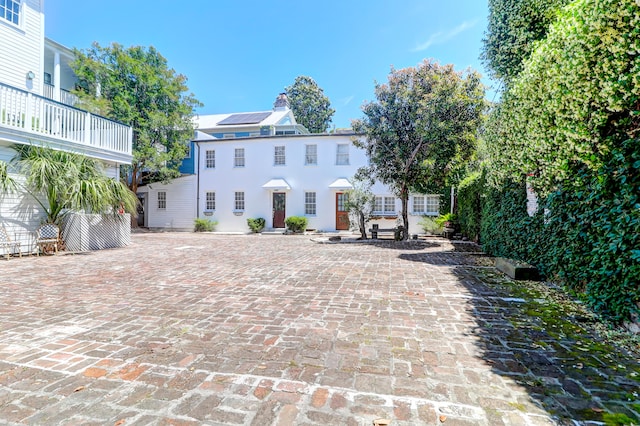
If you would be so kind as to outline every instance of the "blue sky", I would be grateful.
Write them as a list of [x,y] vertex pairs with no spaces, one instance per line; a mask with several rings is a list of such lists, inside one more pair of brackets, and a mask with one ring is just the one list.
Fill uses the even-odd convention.
[[[337,127],[349,127],[351,119],[363,116],[360,107],[364,101],[374,100],[374,82],[386,82],[391,67],[400,68],[418,65],[424,58],[433,58],[442,63],[453,63],[458,71],[470,67],[486,75],[479,58],[482,37],[486,28],[488,9],[487,0],[342,0],[338,1],[280,0],[245,1],[199,0],[183,1],[169,0],[46,0],[45,5],[45,32],[48,37],[68,47],[87,48],[95,41],[102,45],[117,42],[125,46],[153,46],[168,60],[169,66],[187,77],[189,88],[204,105],[197,113],[207,114],[269,110],[278,94],[299,75],[311,76],[324,91],[336,111],[332,123]],[[492,84],[486,77],[485,84]]]

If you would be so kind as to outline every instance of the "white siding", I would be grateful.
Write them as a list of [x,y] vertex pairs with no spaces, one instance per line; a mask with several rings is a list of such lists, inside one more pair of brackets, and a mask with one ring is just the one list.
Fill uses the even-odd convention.
[[[196,217],[196,177],[195,175],[178,178],[167,184],[157,183],[140,187],[138,193],[147,193],[146,199],[145,214],[148,221],[146,225],[150,228],[162,228],[174,230],[191,231],[194,229],[194,220]],[[166,191],[166,209],[158,209],[158,192]]]
[[[0,18],[0,59],[0,82],[25,90],[31,91],[36,94],[40,94],[43,76],[43,57],[44,41],[43,6],[41,0],[23,0],[21,10],[21,24],[19,28]],[[26,75],[31,70],[35,75],[35,79],[28,82]]]
[[[0,225],[4,226],[12,240],[21,242],[21,251],[24,253],[33,252],[34,248],[34,234],[42,219],[46,216],[43,212],[39,204],[28,194],[23,191],[15,191],[7,194],[0,193]],[[0,144],[0,161],[8,162],[14,156],[15,152],[7,147]],[[12,173],[10,176],[19,181],[24,181],[22,177]],[[0,255],[5,254],[4,249],[0,249]]]

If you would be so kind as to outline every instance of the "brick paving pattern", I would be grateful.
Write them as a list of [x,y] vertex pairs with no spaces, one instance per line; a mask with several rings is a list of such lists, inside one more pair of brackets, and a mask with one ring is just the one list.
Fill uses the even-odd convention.
[[[544,307],[543,301],[512,297],[502,291],[490,258],[455,247],[445,240],[351,244],[319,244],[307,236],[288,236],[163,233],[133,235],[133,244],[127,248],[79,254],[13,259],[0,263],[0,423],[44,425],[368,425],[385,418],[393,425],[548,425],[592,418],[606,410],[637,416],[637,360],[618,351],[584,360],[555,348],[576,346],[581,343],[534,327],[519,305]],[[590,368],[607,378],[600,381],[583,379]]]

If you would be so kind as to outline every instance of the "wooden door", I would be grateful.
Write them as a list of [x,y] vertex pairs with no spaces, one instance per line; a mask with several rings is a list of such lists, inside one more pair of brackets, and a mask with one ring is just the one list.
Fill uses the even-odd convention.
[[286,193],[273,193],[273,228],[285,228],[285,220],[286,212],[285,214],[286,197]]
[[349,224],[348,211],[346,207],[346,203],[348,198],[348,194],[344,193],[336,193],[336,230],[349,230]]

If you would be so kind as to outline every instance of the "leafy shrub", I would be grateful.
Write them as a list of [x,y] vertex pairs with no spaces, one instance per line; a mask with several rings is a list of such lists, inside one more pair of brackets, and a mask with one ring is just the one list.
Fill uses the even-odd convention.
[[265,228],[266,224],[266,220],[263,218],[248,218],[247,221],[248,226],[253,233],[258,233],[262,231]]
[[472,240],[478,241],[480,232],[480,220],[482,207],[481,200],[484,189],[484,172],[473,172],[463,179],[458,185],[457,204],[459,223],[461,228],[461,232]]
[[419,220],[419,225],[425,233],[432,234],[442,234],[442,226],[439,226],[434,218],[429,216],[424,216]]
[[194,221],[194,232],[210,232],[214,231],[216,226],[218,223],[217,221],[213,221],[209,219],[197,218]]
[[440,215],[434,219],[435,224],[440,228],[444,227],[447,222],[455,222],[457,218],[458,217],[454,214],[450,213],[446,213]]
[[291,216],[285,219],[285,223],[287,227],[290,231],[295,233],[304,232],[307,227],[308,221],[306,217],[298,216]]

